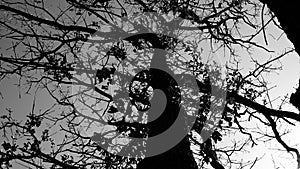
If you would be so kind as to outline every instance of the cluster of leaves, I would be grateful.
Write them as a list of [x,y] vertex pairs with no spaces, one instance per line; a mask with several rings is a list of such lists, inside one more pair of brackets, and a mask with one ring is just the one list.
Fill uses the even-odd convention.
[[66,78],[69,80],[72,79],[72,75],[70,71],[74,70],[73,69],[73,63],[69,62],[66,55],[60,55],[56,54],[58,55],[51,55],[47,56],[47,58],[49,62],[49,64],[45,66],[44,71],[46,73],[51,77],[52,77],[58,82],[60,82]]
[[113,46],[112,46],[108,52],[107,53],[108,56],[113,56],[121,61],[122,60],[123,60],[128,56],[126,56],[127,54],[124,48],[121,48],[118,44]]
[[132,79],[132,80],[129,87],[129,95],[131,103],[136,106],[138,110],[146,110],[150,108],[150,101],[149,99],[152,93],[150,93],[152,92],[148,89],[151,88],[151,76],[148,70],[140,72]]
[[116,69],[114,67],[110,68],[103,67],[102,69],[98,69],[96,73],[96,76],[98,80],[98,83],[102,83],[103,81],[109,79],[107,80],[111,81],[112,76],[114,73]]
[[28,117],[28,118],[25,124],[28,129],[36,127],[40,127],[41,123],[43,119],[42,117],[34,114],[30,114],[26,116]]

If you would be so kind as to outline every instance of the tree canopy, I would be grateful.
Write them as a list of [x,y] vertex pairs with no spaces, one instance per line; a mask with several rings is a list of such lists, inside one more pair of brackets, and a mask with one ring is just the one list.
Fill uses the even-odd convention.
[[[14,168],[20,166],[27,168],[127,168],[150,169],[154,168],[181,169],[212,168],[216,169],[233,168],[253,168],[260,157],[245,161],[242,156],[250,149],[260,144],[276,141],[284,151],[293,155],[292,163],[300,169],[300,156],[297,146],[291,145],[284,137],[289,134],[287,129],[297,125],[300,120],[299,109],[299,90],[280,97],[281,101],[274,103],[275,98],[270,97],[271,87],[267,78],[270,73],[280,72],[281,67],[280,60],[300,52],[296,6],[277,1],[259,0],[208,0],[200,1],[188,0],[162,1],[150,0],[56,0],[52,1],[38,0],[0,0],[0,30],[1,52],[0,61],[1,93],[3,104],[12,93],[5,93],[16,88],[4,84],[16,82],[18,97],[23,99],[29,96],[29,105],[20,105],[19,109],[26,112],[17,112],[15,107],[2,106],[0,130],[1,137],[0,162],[1,168]],[[167,133],[165,138],[158,141],[156,135]],[[286,43],[281,36],[286,36],[292,44]],[[279,43],[280,49],[273,48],[272,43]],[[169,130],[174,133],[167,136]]]

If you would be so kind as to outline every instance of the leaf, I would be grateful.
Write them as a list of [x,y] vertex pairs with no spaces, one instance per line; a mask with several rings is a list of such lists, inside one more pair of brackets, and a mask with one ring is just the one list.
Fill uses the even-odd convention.
[[11,147],[10,143],[8,143],[4,141],[4,143],[2,145],[4,149],[5,151],[6,149],[6,151],[10,149]]
[[118,109],[115,107],[113,106],[112,105],[108,111],[108,113],[112,113],[111,114],[118,112]]
[[212,139],[213,139],[216,144],[218,142],[216,141],[221,141],[222,140],[222,136],[218,131],[214,131],[212,135]]

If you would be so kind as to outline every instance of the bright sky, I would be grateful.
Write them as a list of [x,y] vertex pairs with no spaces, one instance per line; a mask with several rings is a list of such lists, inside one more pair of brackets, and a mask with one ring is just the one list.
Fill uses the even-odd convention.
[[[295,52],[284,57],[280,61],[283,69],[277,73],[273,73],[266,75],[266,81],[270,83],[269,86],[277,86],[269,92],[271,98],[282,96],[273,102],[273,107],[277,108],[283,98],[286,94],[290,95],[294,90],[297,85],[300,78],[300,58]],[[278,148],[282,149],[282,147],[274,142],[271,142],[266,144],[260,143],[259,145],[249,149],[249,153],[246,153],[241,156],[237,156],[237,158],[248,159],[253,159],[257,157],[264,156],[264,158],[258,162],[252,169],[271,168],[296,168],[296,164],[295,159],[283,151],[283,152],[276,150],[270,150],[273,148]],[[16,82],[16,78],[12,78],[4,81],[0,81],[0,90],[4,98],[0,100],[0,106],[1,115],[6,107],[11,107],[15,112],[14,114],[20,119],[25,119],[25,115],[30,113],[33,99],[33,95],[23,95],[19,98],[18,88],[14,85]],[[267,28],[271,34],[267,34],[269,44],[267,48],[275,50],[274,58],[286,50],[290,49],[292,45],[287,39],[285,35],[281,35],[282,31],[278,31],[272,24]],[[292,128],[292,133],[288,135],[285,139],[289,145],[295,145],[300,143],[300,140],[294,138],[300,138],[300,128],[299,124]],[[36,110],[51,106],[51,103],[45,93],[39,93],[37,97],[38,98],[37,102],[38,102]],[[262,62],[266,61],[272,56],[269,54],[259,50],[251,55],[256,59]],[[247,67],[251,67],[249,64],[250,58],[247,56],[241,56],[242,61],[241,66],[243,68],[245,73],[248,71]],[[224,137],[224,142],[219,146],[223,146],[229,145],[231,139],[242,137],[244,137],[238,134],[234,137]],[[282,108],[286,110],[296,111],[296,109],[288,105],[286,105]],[[275,167],[273,163],[272,157],[274,157]],[[296,146],[300,151],[300,146]],[[258,41],[262,41],[262,39],[258,39]]]
[[[298,81],[300,78],[300,58],[297,53],[293,52],[293,53],[287,55],[280,59],[280,62],[273,62],[278,66],[282,66],[282,70],[275,72],[277,73],[272,72],[263,76],[267,82],[269,87],[274,87],[269,91],[270,99],[277,99],[272,102],[273,109],[278,109],[282,101],[286,95],[289,97],[292,92],[295,92],[295,89],[298,85]],[[274,140],[274,141],[264,143],[262,142],[258,142],[258,145],[248,149],[249,152],[247,153],[236,156],[237,159],[243,159],[244,162],[250,159],[254,160],[257,157],[264,157],[257,162],[253,169],[270,168],[297,168],[296,158],[284,151],[283,147]],[[284,34],[276,27],[272,24],[270,24],[267,29],[268,46],[267,44],[268,49],[275,50],[274,54],[269,54],[260,50],[255,51],[252,56],[253,58],[258,60],[260,64],[261,64],[279,55],[292,48],[293,46]],[[289,145],[300,150],[300,145],[299,147],[300,140],[294,138],[300,138],[300,126],[297,122],[295,127],[289,127],[291,133],[284,137],[284,141]],[[240,67],[244,69],[242,72],[246,73],[250,70],[246,68],[252,67],[254,66],[249,64],[250,58],[245,57],[243,56],[241,60],[242,62]],[[226,141],[221,143],[222,146],[226,146],[227,141],[230,143],[232,139],[240,138],[245,137],[240,134],[235,135],[237,136],[226,138],[225,136]],[[286,104],[283,106],[283,110],[298,112],[296,111],[298,110],[289,104]],[[258,42],[262,42],[263,39],[257,38]],[[286,100],[287,102],[290,100]]]

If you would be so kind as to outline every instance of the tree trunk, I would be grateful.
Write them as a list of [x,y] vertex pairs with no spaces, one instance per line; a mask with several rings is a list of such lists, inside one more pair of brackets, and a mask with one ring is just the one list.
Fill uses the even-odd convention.
[[194,158],[190,149],[190,143],[187,136],[181,142],[174,147],[168,151],[162,154],[155,156],[146,158],[141,161],[138,165],[137,169],[196,169],[198,168]]
[[[150,71],[153,72],[152,80],[153,89],[159,89],[163,91],[166,96],[167,100],[167,104],[165,109],[162,115],[157,119],[153,123],[153,125],[149,125],[149,133],[150,137],[161,133],[160,129],[166,129],[171,126],[176,119],[180,109],[180,100],[178,100],[178,96],[180,99],[180,91],[177,91],[175,85],[172,81],[175,76],[171,70],[169,69],[166,61],[166,57],[167,53],[165,51],[166,46],[156,42],[158,42],[156,35],[152,35],[154,38],[150,40],[154,45],[154,48],[159,48],[164,50],[156,50],[151,61],[151,68],[159,69],[161,72],[154,70]],[[145,158],[138,164],[137,169],[196,169],[198,168],[190,148],[190,142],[188,136],[185,136],[177,145],[173,147],[169,150],[161,154]],[[186,129],[185,128],[184,123],[182,123],[182,130]],[[151,112],[148,117],[152,116]],[[152,37],[148,35],[147,38]],[[161,98],[154,98],[159,100]],[[182,132],[181,130],[177,132]],[[164,74],[163,72],[168,73]]]

